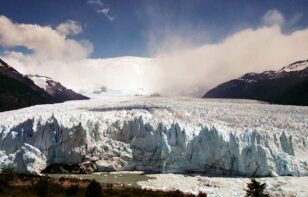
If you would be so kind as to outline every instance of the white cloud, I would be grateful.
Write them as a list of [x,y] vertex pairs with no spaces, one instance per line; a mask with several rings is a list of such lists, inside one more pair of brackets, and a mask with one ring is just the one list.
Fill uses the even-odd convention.
[[60,34],[65,36],[70,35],[76,35],[82,32],[82,28],[80,24],[76,21],[72,20],[68,20],[64,23],[62,23],[57,26],[56,29]]
[[285,20],[281,12],[276,9],[272,9],[274,10],[268,10],[263,17],[262,20],[264,24],[264,25],[269,26],[277,25],[282,26],[284,24]]
[[105,4],[100,0],[88,0],[88,4],[96,5],[100,6],[103,6]]
[[115,19],[115,17],[114,17],[109,14],[110,10],[110,8],[105,5],[101,0],[88,0],[88,4],[92,4],[90,5],[97,6],[95,8],[98,13],[103,15],[104,16],[110,21],[116,20]]
[[108,89],[117,90],[126,93],[131,93],[138,92],[140,88],[151,92],[156,84],[151,82],[157,81],[155,78],[155,67],[152,66],[153,59],[149,58],[133,57],[122,57],[103,59],[84,59],[67,62],[60,60],[51,60],[47,61],[43,64],[40,64],[35,57],[13,52],[7,52],[3,58],[7,62],[21,72],[27,74],[36,74],[45,75],[59,81],[66,86],[75,90],[94,90],[105,85]]
[[42,26],[34,24],[25,24],[13,23],[11,20],[4,16],[0,16],[0,45],[7,48],[11,48],[21,46],[33,51],[33,55],[38,59],[44,60],[49,59],[60,59],[68,61],[72,59],[82,59],[88,57],[92,50],[92,46],[89,42],[85,41],[78,41],[65,37],[69,34],[76,33],[81,31],[74,22],[59,25],[56,30],[48,26]]
[[103,14],[108,20],[112,21],[116,18],[109,15],[110,8],[100,8],[102,9],[98,9],[97,12]]
[[[163,50],[155,50],[161,52],[152,58],[130,57],[123,57],[104,59],[92,59],[88,57],[89,51],[85,44],[79,41],[68,39],[57,31],[49,27],[13,23],[5,17],[0,17],[0,45],[6,47],[25,46],[34,50],[33,54],[28,55],[13,51],[7,51],[3,58],[9,63],[24,73],[35,73],[49,76],[76,90],[97,87],[106,86],[110,89],[121,90],[125,92],[132,92],[141,88],[149,92],[158,92],[164,95],[188,95],[201,96],[209,89],[220,83],[242,75],[247,72],[261,72],[265,70],[276,69],[298,60],[307,59],[308,43],[308,28],[295,31],[289,34],[283,34],[279,26],[264,26],[254,29],[249,28],[237,32],[227,37],[219,43],[197,46],[188,44],[182,45],[178,41],[185,39],[169,30],[167,38],[174,38],[169,40],[164,39],[156,40],[158,46],[165,46],[163,42],[167,42],[169,46]],[[64,49],[61,54],[69,49],[70,59],[64,58],[65,55],[53,54],[55,49]],[[83,48],[86,53],[81,52],[75,48]],[[48,43],[55,38],[56,43]],[[51,54],[46,54],[49,49]],[[35,31],[30,31],[30,27]]]
[[256,29],[246,29],[229,36],[221,42],[216,44],[207,44],[200,47],[181,49],[165,53],[157,57],[157,63],[161,70],[162,76],[157,86],[161,87],[161,91],[167,94],[174,94],[178,95],[189,94],[200,96],[208,90],[218,84],[240,76],[245,73],[250,72],[260,72],[273,69],[278,69],[284,65],[291,63],[298,60],[307,59],[308,43],[308,29],[293,32],[289,35],[283,34],[278,26],[262,27]]

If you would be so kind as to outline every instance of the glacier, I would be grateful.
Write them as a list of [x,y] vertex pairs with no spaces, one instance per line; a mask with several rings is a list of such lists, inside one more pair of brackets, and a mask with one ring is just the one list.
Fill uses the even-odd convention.
[[56,164],[87,166],[93,168],[88,172],[123,171],[140,171],[166,173],[175,173],[198,172],[216,175],[237,176],[308,176],[308,107],[271,105],[257,102],[244,100],[172,98],[128,97],[130,98],[94,99],[86,101],[72,101],[59,104],[39,105],[17,110],[0,113],[0,169],[11,167],[18,172],[28,174],[40,174],[46,167]]

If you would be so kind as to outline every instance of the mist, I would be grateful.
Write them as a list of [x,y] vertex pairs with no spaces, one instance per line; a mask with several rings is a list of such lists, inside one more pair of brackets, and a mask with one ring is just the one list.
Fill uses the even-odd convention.
[[262,72],[268,70],[274,70],[298,60],[307,59],[308,45],[306,41],[308,38],[308,29],[293,32],[288,35],[283,34],[279,26],[275,25],[269,27],[265,26],[255,29],[246,29],[229,36],[220,43],[214,44],[206,44],[202,46],[194,48],[186,48],[168,52],[155,58],[156,64],[159,67],[162,74],[160,81],[158,84],[164,94],[185,95],[202,96],[206,91],[223,82],[240,76],[248,72]]
[[[208,43],[205,38],[202,44],[184,34],[172,30],[164,31],[163,39],[154,37],[149,33],[149,45],[150,57],[132,57],[128,56],[103,59],[91,59],[91,54],[94,49],[91,43],[86,40],[76,40],[68,36],[82,33],[82,27],[75,21],[67,21],[55,27],[43,26],[31,24],[22,24],[14,23],[4,16],[0,17],[1,28],[0,33],[0,45],[7,48],[2,58],[21,72],[25,74],[39,74],[48,76],[77,91],[92,91],[103,86],[111,90],[116,90],[126,93],[158,93],[164,96],[189,96],[200,97],[208,90],[223,82],[240,76],[248,72],[261,72],[267,70],[274,70],[298,60],[307,59],[308,49],[308,29],[296,30],[287,34],[282,32],[282,27],[285,21],[282,15],[277,11],[270,11],[263,16],[261,25],[256,28],[246,28],[233,33],[216,43]],[[33,52],[28,54],[12,50],[17,46],[23,46]],[[191,35],[201,35],[200,31],[191,29]],[[35,30],[29,35],[29,29]],[[50,42],[50,38],[55,40],[58,42]]]

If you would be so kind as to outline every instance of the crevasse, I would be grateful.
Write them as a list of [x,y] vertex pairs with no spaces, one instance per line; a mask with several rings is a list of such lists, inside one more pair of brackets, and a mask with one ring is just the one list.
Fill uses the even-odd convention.
[[233,176],[282,176],[286,175],[299,176],[308,175],[308,163],[305,157],[300,157],[307,154],[307,141],[303,138],[307,133],[292,134],[286,129],[277,129],[272,132],[264,131],[259,128],[247,127],[242,128],[205,121],[196,122],[184,121],[180,118],[175,118],[175,112],[173,108],[143,108],[134,109],[122,108],[118,110],[111,109],[83,114],[78,108],[78,112],[71,115],[62,112],[56,113],[46,113],[25,118],[13,126],[8,123],[16,122],[16,116],[11,118],[15,121],[4,121],[0,127],[0,168],[13,167],[17,172],[37,174],[52,164],[79,164],[87,162],[94,163],[96,171],[140,170],[154,172],[175,172],[179,173],[192,172],[200,172],[209,174]]

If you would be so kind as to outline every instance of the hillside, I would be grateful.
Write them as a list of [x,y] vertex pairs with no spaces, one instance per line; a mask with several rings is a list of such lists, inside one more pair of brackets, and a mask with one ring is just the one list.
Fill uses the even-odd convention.
[[298,61],[288,65],[277,71],[267,71],[260,73],[248,73],[237,79],[234,79],[219,85],[216,87],[208,91],[203,97],[206,98],[229,98],[250,99],[266,101],[271,103],[293,105],[308,105],[308,60],[304,60],[302,61]]
[[42,104],[54,103],[55,102],[54,98],[42,89],[36,85],[32,80],[24,76],[7,64],[7,63],[0,59],[0,111],[4,111],[16,109],[25,107],[33,105]]

